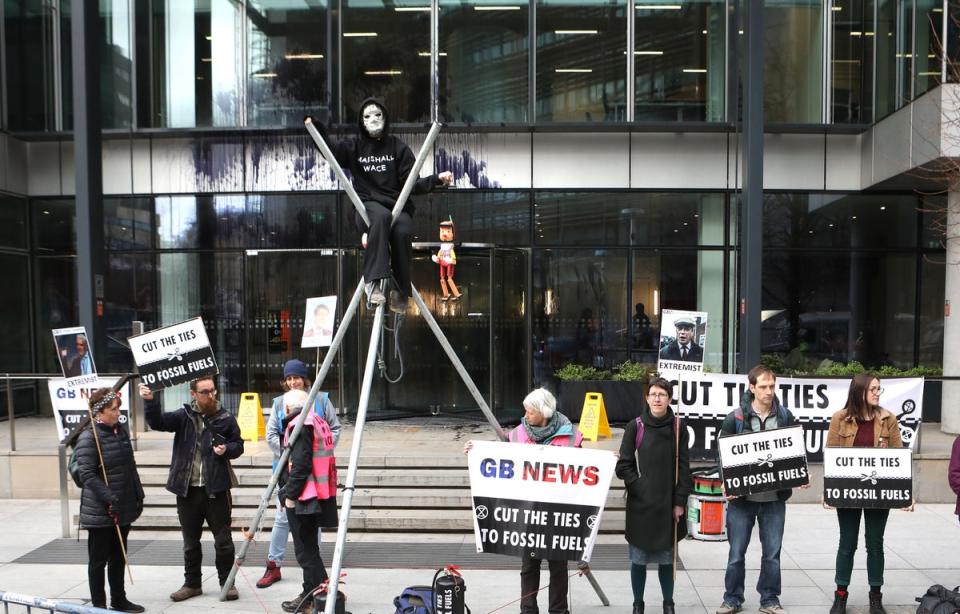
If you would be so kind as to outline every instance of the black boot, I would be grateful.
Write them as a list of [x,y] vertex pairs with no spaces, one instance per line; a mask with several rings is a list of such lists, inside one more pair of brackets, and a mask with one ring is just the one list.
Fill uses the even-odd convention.
[[839,591],[835,591],[833,604],[830,610],[830,614],[845,614],[847,601],[848,597],[848,593],[844,590],[842,594]]
[[644,614],[644,609],[645,605],[643,601],[635,601],[633,605],[633,614]]
[[663,603],[663,614],[675,614],[674,604],[673,600],[665,600]]
[[887,614],[882,604],[882,592],[871,590],[869,594],[869,614]]
[[141,605],[131,602],[125,597],[121,599],[113,599],[111,605],[111,609],[117,611],[133,614],[139,614],[145,612],[145,608]]

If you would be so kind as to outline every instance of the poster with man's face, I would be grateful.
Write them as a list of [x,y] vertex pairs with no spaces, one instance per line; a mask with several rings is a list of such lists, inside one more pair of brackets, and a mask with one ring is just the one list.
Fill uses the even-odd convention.
[[301,347],[308,348],[327,347],[331,345],[334,333],[334,327],[336,312],[337,295],[307,298],[306,303],[303,333]]
[[66,381],[67,387],[73,388],[85,385],[95,384],[97,380],[97,372],[85,327],[72,327],[52,330],[55,345],[59,362]]
[[659,350],[658,370],[662,376],[672,379],[684,376],[682,374],[701,373],[703,368],[707,323],[707,313],[664,309],[661,316],[661,332]]

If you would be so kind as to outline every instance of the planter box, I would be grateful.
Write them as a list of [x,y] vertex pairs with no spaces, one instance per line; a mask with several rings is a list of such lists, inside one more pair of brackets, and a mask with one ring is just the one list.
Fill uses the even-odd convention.
[[645,384],[641,382],[626,382],[603,380],[597,381],[564,381],[560,382],[559,410],[574,423],[579,422],[586,394],[590,392],[603,394],[604,403],[609,423],[614,424],[624,424],[638,417],[645,397]]

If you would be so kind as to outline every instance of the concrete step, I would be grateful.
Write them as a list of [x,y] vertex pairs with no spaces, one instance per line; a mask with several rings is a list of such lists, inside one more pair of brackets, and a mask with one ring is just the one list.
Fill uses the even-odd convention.
[[[402,487],[429,487],[434,488],[457,487],[469,487],[468,475],[465,468],[422,469],[415,471],[400,469],[380,469],[371,468],[357,470],[356,486],[361,487],[387,486]],[[234,467],[240,486],[265,487],[271,477],[271,470],[267,467],[242,468]],[[169,469],[165,467],[139,467],[139,473],[144,486],[162,486],[166,484]],[[341,480],[345,479],[346,469],[341,472]]]
[[[361,509],[352,510],[349,525],[350,531],[365,532],[428,532],[473,533],[472,511],[467,509],[426,510],[416,509]],[[166,529],[177,529],[180,525],[175,508],[167,507],[152,507],[146,510],[136,523],[137,530]],[[620,510],[605,511],[600,531],[604,533],[615,533],[624,531],[624,511]],[[247,515],[234,511],[234,530],[248,526],[253,514]],[[261,529],[272,528],[273,514],[267,512],[264,516]],[[78,522],[75,514],[73,522]]]

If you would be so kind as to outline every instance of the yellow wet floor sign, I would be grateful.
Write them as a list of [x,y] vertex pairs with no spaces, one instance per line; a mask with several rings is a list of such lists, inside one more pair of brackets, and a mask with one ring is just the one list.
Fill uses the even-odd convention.
[[585,440],[596,441],[600,438],[610,438],[612,435],[605,409],[602,393],[595,393],[590,392],[586,393],[579,424],[579,429]]
[[248,441],[256,441],[260,438],[265,436],[265,425],[263,417],[261,404],[257,393],[242,393],[237,419],[241,432],[242,439]]

